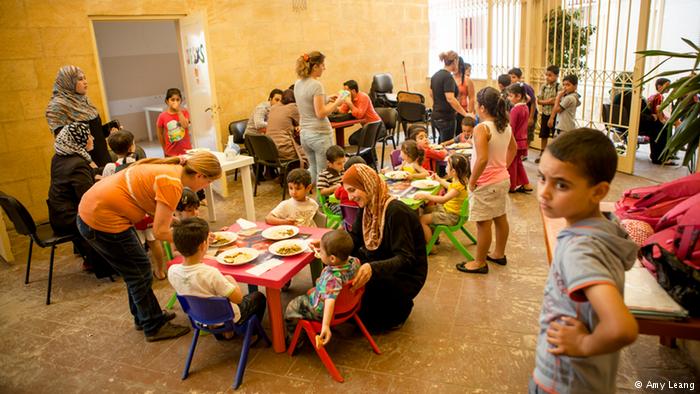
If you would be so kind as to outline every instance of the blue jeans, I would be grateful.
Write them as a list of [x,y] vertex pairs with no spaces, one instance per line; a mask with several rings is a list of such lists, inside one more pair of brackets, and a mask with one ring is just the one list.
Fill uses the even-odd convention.
[[332,135],[329,133],[320,133],[313,131],[306,131],[302,130],[301,135],[301,143],[302,147],[305,152],[309,162],[309,170],[311,174],[312,182],[315,184],[317,180],[317,175],[321,172],[326,169],[327,165],[326,152],[332,144]]
[[146,337],[155,334],[165,322],[163,313],[158,301],[152,290],[152,272],[151,263],[142,244],[139,239],[133,227],[119,233],[107,233],[93,229],[78,216],[77,221],[78,229],[81,235],[122,277],[127,287],[130,311],[134,317],[135,323],[142,326]]
[[439,133],[439,143],[455,138],[456,122],[455,118],[450,119],[433,119],[432,124],[433,128],[437,129]]

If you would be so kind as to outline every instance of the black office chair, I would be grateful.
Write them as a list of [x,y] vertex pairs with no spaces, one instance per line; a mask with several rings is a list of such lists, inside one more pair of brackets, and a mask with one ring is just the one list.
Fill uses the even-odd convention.
[[392,108],[397,106],[397,99],[395,94],[393,94],[393,79],[390,73],[374,74],[369,94],[371,100],[375,108],[386,107]]
[[[400,91],[397,95],[398,102],[397,107],[399,125],[403,129],[406,139],[410,137],[408,134],[408,123],[423,123],[428,130],[431,123],[429,113],[425,105],[425,100],[423,95],[419,93]],[[397,128],[397,138],[400,131]],[[435,130],[433,128],[433,134],[435,134]]]
[[385,148],[387,144],[387,140],[391,140],[395,151],[397,144],[396,137],[394,136],[398,118],[398,114],[396,110],[392,108],[377,108],[376,111],[384,123],[384,130],[378,135],[377,140],[378,142],[382,142],[382,150],[380,164],[380,168],[383,168],[385,152]]
[[359,156],[363,158],[369,166],[373,167],[376,170],[377,159],[376,148],[377,141],[380,129],[383,124],[380,120],[376,122],[368,123],[360,130],[359,142],[357,146],[349,146],[346,150],[346,155],[350,157],[355,156]]
[[254,189],[254,196],[257,196],[258,176],[261,166],[266,166],[276,168],[280,170],[280,183],[282,187],[282,200],[286,198],[287,186],[286,177],[290,170],[301,166],[300,160],[298,159],[284,161],[280,160],[278,150],[274,141],[268,136],[264,134],[250,132],[245,135],[246,145],[249,146],[254,154],[256,181]]
[[[247,146],[240,147],[240,145],[245,143],[244,134],[248,123],[248,119],[243,119],[229,123],[228,129],[229,131],[229,135],[232,135],[234,138],[234,143],[238,144],[241,150],[240,151],[241,154],[248,154]],[[234,180],[237,180],[239,169],[236,169],[234,173]]]
[[25,278],[25,284],[29,284],[29,276],[33,245],[35,243],[42,248],[51,247],[50,261],[46,301],[46,305],[50,304],[51,289],[55,250],[56,246],[64,243],[71,242],[74,238],[74,234],[64,235],[55,235],[49,223],[36,225],[31,215],[23,205],[15,198],[0,191],[0,204],[7,215],[14,225],[16,230],[19,234],[28,236],[30,239]]

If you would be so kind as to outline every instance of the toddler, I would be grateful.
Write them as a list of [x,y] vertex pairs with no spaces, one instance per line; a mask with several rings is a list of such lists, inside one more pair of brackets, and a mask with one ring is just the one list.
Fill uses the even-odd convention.
[[617,368],[621,349],[635,341],[638,333],[637,323],[625,304],[623,296],[625,271],[631,268],[636,260],[638,248],[621,227],[601,214],[599,205],[608,193],[617,168],[617,153],[612,143],[605,134],[597,130],[583,128],[569,131],[558,137],[546,148],[539,165],[537,193],[540,207],[545,217],[565,219],[567,227],[560,232],[546,283],[539,322],[535,367],[529,387],[529,393],[568,393],[573,392],[612,393],[616,391]]
[[429,174],[428,172],[422,165],[424,158],[424,151],[418,146],[416,141],[412,140],[407,140],[402,143],[400,150],[400,155],[402,163],[399,169],[408,173],[407,179],[426,178]]
[[198,217],[198,209],[200,206],[200,201],[198,196],[196,192],[187,187],[184,186],[180,201],[177,206],[174,214],[176,219],[181,220],[187,218],[194,217]]
[[[548,123],[550,118],[555,100],[560,88],[558,80],[560,70],[558,66],[554,65],[551,65],[546,68],[545,79],[546,83],[541,88],[540,94],[538,97],[538,102],[542,107],[539,138],[541,139],[541,148],[540,157],[546,148],[549,138],[554,137],[554,129],[550,127]],[[535,163],[539,163],[540,158],[536,158]]]
[[432,237],[432,230],[431,226],[442,225],[452,226],[457,224],[461,217],[461,209],[464,202],[468,195],[467,190],[469,166],[469,162],[466,156],[459,154],[452,154],[447,161],[447,179],[451,179],[451,184],[433,174],[433,178],[438,180],[442,186],[448,191],[443,195],[432,195],[426,192],[416,192],[414,198],[436,203],[427,207],[424,214],[420,216],[420,220],[423,230],[426,243],[428,243]]
[[525,90],[521,83],[513,83],[506,90],[508,94],[508,99],[513,106],[510,111],[509,118],[510,126],[516,141],[517,149],[516,156],[508,168],[510,176],[510,193],[518,192],[529,193],[533,191],[532,187],[529,183],[528,177],[522,162],[527,155],[528,151],[528,127],[529,109],[525,102]]
[[117,156],[117,160],[113,163],[107,163],[103,170],[102,176],[105,177],[112,175],[119,171],[124,169],[136,161],[134,154],[136,148],[133,134],[127,130],[121,129],[114,132],[108,137],[108,144],[110,148]]
[[302,169],[294,169],[287,175],[287,184],[290,198],[279,203],[266,217],[266,223],[272,225],[283,225],[287,224],[291,225],[311,227],[316,227],[313,219],[318,209],[318,204],[312,199],[308,197],[312,187],[312,181],[309,171]]
[[320,258],[325,266],[316,282],[314,287],[308,290],[306,294],[294,298],[287,306],[285,316],[288,338],[293,335],[298,319],[322,321],[322,328],[320,334],[320,339],[324,346],[329,342],[331,337],[330,324],[333,318],[335,301],[343,286],[354,277],[360,265],[358,259],[349,256],[354,247],[352,237],[344,230],[333,230],[324,234],[320,242]]
[[179,89],[175,88],[171,88],[166,91],[165,102],[168,107],[165,111],[160,114],[157,120],[157,134],[164,153],[165,157],[184,155],[186,151],[192,148],[189,129],[190,121],[190,116],[187,110],[181,108],[182,100],[182,95]]
[[[197,217],[184,219],[174,224],[173,233],[173,241],[179,252],[184,256],[183,264],[173,264],[168,271],[168,279],[172,286],[179,295],[184,295],[202,297],[224,297],[230,300],[234,315],[233,323],[242,324],[254,313],[261,321],[265,311],[266,299],[262,293],[255,291],[243,296],[240,288],[233,277],[227,275],[225,276],[216,268],[202,263],[202,259],[208,250],[209,227],[206,221]],[[233,338],[233,332],[228,332],[222,336],[226,339]],[[217,339],[221,339],[217,334]]]

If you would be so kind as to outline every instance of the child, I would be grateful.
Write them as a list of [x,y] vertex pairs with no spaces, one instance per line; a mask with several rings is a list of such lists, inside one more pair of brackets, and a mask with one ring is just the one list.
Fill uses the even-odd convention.
[[320,242],[320,258],[325,265],[314,287],[308,290],[307,294],[296,297],[287,306],[285,316],[288,336],[290,339],[293,334],[298,320],[302,319],[322,321],[322,328],[320,334],[320,340],[323,345],[327,345],[331,338],[330,323],[333,317],[335,300],[345,284],[354,277],[360,265],[358,259],[349,256],[353,249],[353,241],[350,235],[344,230],[333,230],[324,234]]
[[536,352],[535,368],[528,392],[554,392],[565,393],[582,390],[593,393],[613,393],[616,389],[616,375],[620,349],[635,341],[638,331],[637,323],[624,304],[623,295],[625,271],[631,268],[636,259],[638,247],[617,224],[605,218],[599,210],[599,204],[607,194],[617,167],[617,154],[611,141],[602,133],[596,130],[583,128],[564,133],[552,142],[542,156],[538,173],[538,199],[543,214],[550,218],[565,218],[567,226],[558,235],[556,248],[545,287]]
[[[344,188],[341,181],[341,183],[334,193],[335,197],[339,200],[339,205],[359,206],[355,201],[350,200],[347,192]],[[346,161],[344,165],[344,171],[347,171],[352,165],[357,164],[366,164],[365,160],[359,156],[353,156]]]
[[[559,73],[560,71],[558,66],[554,65],[551,65],[547,67],[545,76],[546,82],[541,88],[540,94],[538,97],[538,102],[542,107],[539,138],[541,139],[541,149],[540,156],[545,151],[549,137],[554,137],[554,130],[548,124],[556,97],[560,89],[560,85],[558,81]],[[539,163],[540,159],[539,156],[535,161],[535,163]]]
[[423,160],[421,162],[424,169],[428,171],[434,171],[437,167],[437,162],[443,162],[448,152],[444,150],[431,149],[427,129],[421,125],[414,125],[409,128],[409,140],[413,140],[416,142],[419,149],[423,150],[424,156]]
[[576,91],[577,89],[578,78],[574,75],[570,74],[565,76],[562,81],[563,90],[557,94],[548,125],[551,129],[555,124],[554,120],[556,115],[556,130],[557,134],[577,128],[575,117],[577,107],[581,105],[580,97]]
[[443,146],[448,146],[457,143],[463,143],[472,142],[473,130],[476,125],[476,120],[471,114],[467,114],[469,115],[463,119],[461,125],[462,133],[458,134],[454,139],[449,140],[442,143]]
[[134,143],[134,135],[128,130],[121,129],[114,132],[108,137],[108,144],[110,148],[118,157],[115,163],[107,163],[103,170],[102,176],[106,177],[114,174],[120,170],[127,167],[136,161],[134,154],[136,147]]
[[468,173],[469,169],[468,164],[469,162],[465,155],[458,154],[454,154],[448,157],[447,170],[447,179],[452,179],[451,184],[445,180],[434,176],[447,191],[443,196],[433,195],[426,192],[416,192],[414,198],[436,203],[438,204],[427,207],[424,214],[420,216],[420,220],[423,230],[426,243],[428,243],[433,236],[431,226],[442,225],[452,226],[457,224],[460,219],[462,205],[467,196]]
[[[506,212],[507,193],[510,183],[507,168],[515,157],[517,146],[510,127],[506,110],[506,102],[495,88],[487,87],[477,93],[477,110],[481,121],[474,131],[474,147],[471,159],[471,174],[468,185],[469,197],[469,219],[477,223],[477,248],[474,262],[457,263],[456,267],[460,272],[479,274],[488,274],[488,261],[501,265],[507,265],[505,250],[509,229]],[[492,237],[491,230],[492,221],[495,225],[496,241],[492,256],[488,255]]]
[[[184,295],[202,297],[224,297],[230,300],[234,315],[233,322],[239,324],[243,323],[254,313],[261,321],[265,311],[266,299],[262,293],[255,291],[243,296],[240,288],[233,277],[225,275],[215,268],[201,262],[208,249],[209,227],[206,221],[197,217],[184,219],[174,224],[173,233],[173,240],[177,249],[184,257],[184,262],[180,264],[173,264],[168,271],[168,279],[172,286],[179,295]],[[225,332],[223,338],[229,339],[233,337],[233,332]],[[221,338],[217,334],[217,340]]]
[[427,177],[429,174],[427,170],[422,166],[424,159],[424,150],[417,146],[417,142],[413,140],[407,140],[402,143],[401,148],[400,155],[402,162],[400,170],[408,173],[407,180]]
[[196,192],[187,187],[184,187],[180,201],[176,207],[175,216],[178,220],[180,220],[191,217],[198,217],[198,209],[200,206],[200,201]]
[[652,114],[656,116],[656,120],[664,124],[667,122],[668,118],[664,112],[660,110],[660,106],[664,99],[663,95],[667,90],[670,84],[670,80],[666,78],[658,78],[655,82],[656,93],[648,97],[647,102],[648,102],[648,106]]
[[[328,196],[332,194],[340,187],[344,166],[346,160],[345,151],[339,145],[333,145],[326,150],[327,168],[318,175],[317,186],[321,195]],[[340,208],[338,204],[327,203],[327,207],[333,212],[339,214],[340,212]]]
[[507,94],[506,89],[511,83],[511,79],[510,75],[506,74],[502,74],[498,76],[497,81],[498,88],[504,101],[506,104],[506,109],[508,112],[511,108],[511,104],[507,99]]
[[266,223],[272,225],[286,225],[284,224],[311,227],[316,227],[313,219],[318,209],[318,204],[312,199],[308,197],[312,187],[311,177],[309,171],[302,169],[294,169],[287,175],[287,182],[290,198],[279,203],[266,217]]
[[160,114],[157,121],[158,138],[166,157],[173,156],[184,155],[188,149],[192,149],[190,138],[190,133],[188,129],[190,122],[190,117],[188,111],[180,108],[182,101],[182,95],[179,89],[175,88],[171,88],[166,91],[165,102],[168,106],[167,110]]
[[507,88],[508,98],[513,106],[510,111],[509,118],[510,125],[516,141],[517,147],[516,157],[508,168],[510,176],[510,193],[518,192],[529,193],[533,191],[522,163],[523,157],[527,157],[528,147],[528,126],[529,110],[525,102],[525,90],[521,83],[514,83]]
[[[527,145],[534,139],[535,121],[538,114],[537,107],[537,99],[534,92],[534,89],[522,79],[522,70],[516,67],[509,70],[508,73],[511,79],[511,84],[521,83],[525,91],[525,101],[527,104],[529,111],[529,115],[527,125]],[[527,160],[527,152],[523,159],[523,160]]]

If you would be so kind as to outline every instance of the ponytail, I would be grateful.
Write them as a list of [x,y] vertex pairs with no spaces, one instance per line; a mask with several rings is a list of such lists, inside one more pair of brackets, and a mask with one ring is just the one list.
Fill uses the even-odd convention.
[[308,78],[311,73],[314,65],[319,65],[324,63],[325,59],[325,55],[324,55],[318,51],[314,51],[307,53],[305,53],[298,57],[296,63],[296,73],[298,77],[302,78]]
[[157,158],[143,159],[136,162],[131,166],[147,164],[174,165],[181,165],[187,175],[192,176],[196,174],[200,174],[210,179],[217,179],[221,176],[222,172],[221,166],[219,161],[213,153],[206,151],[200,151],[188,156],[176,156],[164,158]]
[[460,183],[466,187],[470,176],[470,169],[468,164],[469,162],[465,155],[459,154],[454,154],[449,157],[449,163],[452,169],[454,168],[457,179]]
[[509,116],[507,110],[507,103],[505,98],[493,87],[486,87],[477,92],[477,100],[479,105],[483,106],[486,112],[494,118],[494,123],[499,133],[502,133],[509,125]]

